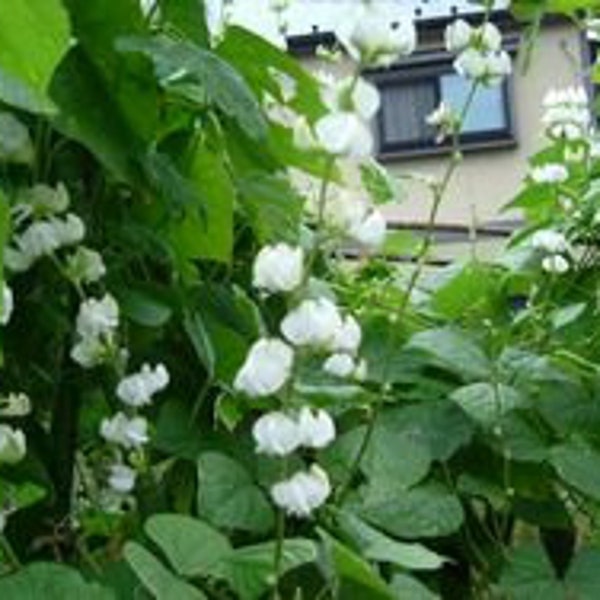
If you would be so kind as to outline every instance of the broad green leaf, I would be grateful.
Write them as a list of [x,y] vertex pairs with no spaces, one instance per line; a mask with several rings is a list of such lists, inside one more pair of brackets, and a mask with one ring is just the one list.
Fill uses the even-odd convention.
[[461,387],[451,394],[450,399],[458,405],[476,422],[482,426],[489,427],[496,423],[505,415],[514,410],[525,406],[525,402],[521,394],[514,388],[501,384],[495,385],[491,383],[480,382]]
[[503,434],[496,440],[491,440],[491,445],[497,448],[501,454],[508,454],[513,460],[522,461],[543,462],[547,457],[548,452],[546,439],[543,436],[538,427],[534,427],[534,422],[526,419],[525,414],[520,414],[516,411],[505,416],[498,424]]
[[550,449],[550,461],[561,478],[568,484],[597,501],[600,501],[600,454],[590,446],[583,442],[572,441]]
[[[275,580],[274,567],[275,542],[268,542],[261,544],[238,548],[232,551],[217,562],[210,565],[208,571],[213,577],[226,580],[232,590],[236,592],[241,600],[257,600],[263,596],[267,590],[271,589]],[[314,542],[304,539],[288,539],[284,542],[281,560],[281,575],[302,565],[315,561],[317,557],[316,548]]]
[[232,256],[233,244],[233,216],[235,193],[221,156],[205,147],[201,147],[195,152],[187,177],[200,192],[203,202],[201,209],[197,206],[186,207],[183,220],[172,222],[169,234],[171,244],[181,256],[187,259],[202,259],[229,262]]
[[302,214],[303,200],[293,189],[288,181],[284,177],[257,172],[237,180],[236,185],[241,198],[241,207],[246,215],[260,242],[264,244],[280,241],[285,241],[292,244],[297,244],[299,240],[299,233]]
[[341,511],[336,514],[336,521],[342,532],[352,540],[365,558],[378,562],[391,563],[409,570],[435,570],[440,568],[447,560],[420,544],[403,543],[391,538],[365,523],[355,515],[349,512]]
[[371,566],[349,548],[323,530],[319,530],[319,534],[322,538],[330,560],[334,569],[333,576],[341,580],[338,585],[348,581],[360,590],[360,600],[391,600],[395,598],[385,582],[381,579]]
[[474,432],[474,426],[463,412],[453,404],[444,399],[443,401],[430,401],[408,406],[404,406],[385,411],[382,416],[389,428],[405,435],[411,439],[427,447],[432,459],[444,461],[448,460],[459,448],[468,444]]
[[231,551],[231,547],[226,537],[210,526],[200,520],[187,516],[175,514],[162,514],[153,516],[145,523],[144,528],[149,538],[153,540],[161,550],[177,573],[185,577],[191,578],[204,575],[211,566],[225,557]]
[[0,112],[0,162],[31,164],[34,157],[34,148],[27,128],[12,114],[8,112]]
[[[277,74],[282,74],[294,83],[295,91],[294,97],[289,103],[297,112],[306,116],[312,122],[322,115],[326,110],[321,99],[320,86],[314,77],[304,68],[302,64],[287,53],[274,46],[260,36],[240,27],[231,26],[226,29],[224,37],[217,49],[217,53],[242,73],[245,79],[254,90],[256,94],[267,92],[281,101],[285,100]],[[260,60],[255,59],[260,56]]]
[[434,484],[427,484],[407,490],[398,492],[387,498],[377,499],[372,503],[364,505],[359,511],[362,517],[375,526],[392,535],[408,539],[436,537],[441,537],[453,533],[459,529],[463,522],[464,518],[462,507],[457,497],[440,485]]
[[116,50],[116,42],[120,37],[130,35],[143,35],[147,31],[140,4],[137,0],[64,0],[70,14],[75,36],[95,69],[96,73],[105,86],[116,109],[128,128],[147,145],[154,139],[158,120],[159,102],[151,66],[143,57],[131,55],[124,56]]
[[432,592],[418,580],[405,574],[396,574],[392,580],[390,587],[391,589],[399,600],[438,600],[441,598]]
[[585,312],[587,307],[587,303],[574,303],[560,308],[553,311],[550,316],[553,328],[557,330],[567,327],[577,321]]
[[486,379],[491,373],[491,363],[481,348],[465,333],[455,329],[446,328],[427,330],[416,334],[409,341],[406,348],[413,351],[417,350],[424,353],[433,360],[434,364],[451,372],[466,380],[477,380]]
[[142,52],[153,62],[156,76],[160,84],[167,92],[200,108],[212,106],[236,121],[241,128],[250,138],[259,139],[266,137],[266,124],[257,100],[237,71],[215,54],[186,41],[175,41],[164,36],[158,36],[153,38],[137,37],[122,38],[117,45],[121,52]]
[[361,179],[363,186],[370,196],[372,201],[376,204],[385,204],[393,202],[397,199],[399,182],[391,177],[385,168],[374,160],[363,163],[360,167]]
[[31,112],[42,113],[52,112],[54,108],[47,95],[47,90],[54,71],[69,46],[70,31],[68,16],[60,0],[10,0],[10,7],[5,3],[0,13],[0,100],[6,103]]
[[139,181],[139,174],[134,158],[142,155],[144,145],[142,141],[130,128],[105,83],[94,65],[79,47],[74,47],[69,53],[58,68],[51,85],[51,96],[61,111],[54,124],[63,134],[78,141],[88,148],[118,179],[134,183]]
[[197,356],[211,378],[214,376],[215,364],[216,360],[215,353],[211,339],[204,322],[202,316],[199,312],[189,312],[185,315],[184,322],[184,328],[193,346]]
[[142,546],[134,542],[127,542],[124,549],[124,556],[128,563],[147,590],[151,592],[152,596],[156,600],[205,600],[206,596],[198,589],[192,586],[172,573],[152,554]]
[[156,432],[151,441],[154,446],[161,451],[180,458],[195,461],[202,450],[206,449],[207,445],[206,435],[201,433],[199,425],[191,418],[193,408],[189,404],[173,399],[162,404],[156,426]]
[[572,597],[578,600],[597,600],[600,596],[600,550],[597,548],[583,548],[577,555],[570,566],[566,578],[566,585]]
[[150,290],[138,289],[120,289],[117,294],[119,305],[124,314],[133,321],[143,326],[156,328],[164,326],[170,319],[172,315],[172,309],[164,300]]
[[512,600],[565,600],[566,592],[562,584],[557,580],[552,566],[545,552],[539,545],[526,545],[515,550],[509,557],[509,562],[503,571],[499,586],[506,596]]
[[182,34],[188,38],[193,42],[203,47],[208,47],[210,40],[210,33],[208,29],[205,16],[206,6],[205,0],[159,0],[161,20],[171,28],[175,29],[178,34]]
[[259,533],[265,533],[272,528],[274,521],[273,509],[262,491],[256,486],[247,470],[238,462],[222,453],[206,452],[198,460],[198,515],[216,527],[231,530],[241,530]]
[[36,600],[40,598],[47,600],[80,600],[84,598],[88,600],[116,600],[113,592],[95,583],[87,583],[78,571],[59,564],[41,562],[29,564],[15,574],[10,576],[0,577],[0,597],[4,600]]
[[11,511],[18,510],[32,505],[38,502],[46,496],[47,492],[45,489],[33,483],[26,482],[22,483],[11,482],[0,478],[0,505]]

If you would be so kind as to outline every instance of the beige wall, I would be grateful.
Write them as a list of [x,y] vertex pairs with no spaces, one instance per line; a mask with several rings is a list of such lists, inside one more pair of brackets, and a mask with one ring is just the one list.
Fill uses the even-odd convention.
[[[500,213],[500,209],[516,194],[527,169],[527,158],[542,147],[543,141],[540,124],[542,99],[549,88],[576,84],[582,81],[581,57],[582,53],[580,38],[575,28],[566,24],[553,24],[544,27],[537,42],[528,72],[524,75],[519,72],[519,65],[515,69],[513,91],[513,112],[517,137],[516,145],[506,148],[475,150],[464,155],[464,160],[455,175],[440,211],[438,223],[448,225],[483,224],[492,220],[517,218],[517,214]],[[407,224],[426,222],[430,204],[429,195],[420,184],[406,183],[403,178],[404,201],[397,205],[388,207],[387,213],[390,220]],[[414,173],[421,175],[439,175],[446,169],[447,157],[436,155],[423,158],[404,158],[386,161],[386,167],[395,175]],[[312,70],[316,69],[333,70],[330,65],[324,66],[319,60],[309,59],[304,62]],[[351,65],[342,63],[333,68],[337,76],[346,74]]]
[[[474,214],[478,225],[496,219],[512,218],[519,215],[505,213],[500,215],[500,210],[516,193],[527,170],[527,158],[541,148],[544,142],[540,126],[542,100],[548,88],[575,84],[581,81],[581,42],[577,32],[573,27],[562,25],[545,26],[537,43],[528,72],[523,75],[515,68],[513,108],[516,124],[517,146],[508,149],[480,150],[465,154],[464,161],[455,174],[444,203],[440,210],[438,222],[445,224],[463,224],[472,223]],[[400,206],[390,207],[389,216],[394,220],[411,223],[425,221],[430,203],[422,186],[406,184],[407,199]],[[446,167],[448,159],[439,156],[417,159],[405,159],[388,163],[388,167],[393,174],[412,172],[429,175],[439,175]]]

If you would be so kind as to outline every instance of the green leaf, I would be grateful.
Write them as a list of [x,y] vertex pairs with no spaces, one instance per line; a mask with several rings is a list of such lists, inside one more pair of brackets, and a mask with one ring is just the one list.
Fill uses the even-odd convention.
[[185,314],[184,323],[184,328],[193,346],[197,356],[211,378],[214,376],[215,364],[216,360],[215,353],[211,339],[203,320],[202,315],[198,312],[189,312]]
[[0,98],[3,102],[31,112],[46,113],[53,111],[53,106],[47,95],[47,89],[55,69],[68,48],[70,41],[69,20],[60,0],[11,0],[9,8],[6,4],[0,14]]
[[235,195],[233,187],[221,156],[205,147],[201,147],[195,152],[187,177],[198,189],[203,199],[202,210],[197,206],[186,207],[183,220],[173,222],[169,234],[171,244],[184,259],[203,259],[227,262],[231,261],[233,246],[233,216]]
[[524,407],[525,401],[519,392],[512,387],[501,384],[495,385],[491,383],[481,382],[461,387],[451,394],[450,399],[460,406],[475,422],[485,427],[490,427],[496,423],[506,414],[518,408]]
[[207,452],[202,454],[198,460],[198,514],[216,527],[232,530],[241,530],[259,533],[265,533],[273,527],[274,521],[273,509],[263,493],[255,484],[247,471],[242,465],[226,455],[214,452]]
[[159,0],[161,20],[179,33],[186,37],[191,41],[203,47],[208,47],[210,40],[210,33],[208,29],[205,16],[206,6],[205,0]]
[[394,577],[390,586],[398,599],[417,600],[439,600],[440,597],[432,592],[418,580],[405,574],[397,574]]
[[428,330],[418,333],[411,338],[406,346],[408,350],[419,351],[424,353],[433,360],[436,365],[449,371],[467,380],[479,380],[488,378],[491,373],[491,363],[483,351],[467,334],[455,329],[446,328]]
[[266,138],[266,124],[258,102],[240,75],[226,62],[214,54],[186,41],[175,41],[163,36],[153,38],[133,37],[122,38],[116,45],[121,52],[136,52],[143,53],[153,62],[156,76],[161,86],[171,94],[201,108],[211,105],[236,121],[249,138],[256,139]]
[[34,150],[32,142],[27,129],[13,114],[6,112],[0,112],[0,162],[29,164],[33,161],[34,155]]
[[387,204],[396,200],[397,194],[398,181],[390,176],[386,169],[374,160],[373,159],[360,165],[360,169],[361,179],[363,186],[368,193],[372,201],[376,204]]
[[47,600],[80,600],[84,598],[88,600],[115,600],[115,597],[111,591],[95,583],[87,583],[80,574],[75,570],[62,565],[50,563],[32,563],[13,575],[0,578],[0,597],[6,600],[32,600],[40,598]]
[[143,326],[156,328],[164,326],[170,319],[172,315],[172,308],[167,304],[156,294],[150,290],[132,289],[125,288],[118,291],[117,295],[120,307],[125,315],[133,321]]
[[544,550],[536,545],[527,545],[515,550],[509,558],[509,562],[502,574],[500,585],[501,590],[512,600],[564,600],[566,596],[565,590],[561,583],[557,581],[553,568]]
[[226,537],[210,526],[200,520],[188,516],[173,514],[153,515],[145,524],[144,528],[147,534],[160,548],[178,574],[190,578],[205,575],[210,567],[231,552],[231,547]]
[[[360,590],[360,600],[391,600],[395,598],[384,581],[380,578],[371,566],[349,548],[323,530],[319,530],[319,534],[323,540],[324,544],[334,568],[334,577],[339,578],[342,582],[347,581],[353,584],[354,588]],[[339,597],[345,597],[342,592]]]
[[57,70],[51,85],[51,97],[61,110],[54,124],[64,135],[78,141],[84,145],[120,180],[134,183],[139,182],[139,171],[135,164],[135,157],[142,155],[144,146],[143,142],[130,128],[105,83],[94,65],[78,46],[70,51]]
[[33,483],[26,482],[22,483],[15,483],[0,479],[0,506],[12,512],[35,504],[45,497],[47,493],[45,489]]
[[391,563],[408,570],[437,570],[445,563],[446,559],[420,544],[410,544],[400,542],[389,537],[365,523],[354,514],[340,510],[336,516],[336,521],[343,533],[351,539],[360,550],[365,558],[378,562]]
[[292,244],[298,244],[303,205],[303,199],[294,190],[287,179],[279,176],[256,172],[237,181],[236,185],[241,198],[241,206],[262,245],[278,241],[285,241]]
[[434,484],[428,484],[398,492],[387,498],[376,500],[361,507],[360,512],[361,516],[380,529],[392,535],[408,539],[432,537],[441,537],[453,533],[459,529],[463,522],[464,518],[462,507],[457,497],[440,485]]
[[584,442],[580,441],[572,441],[550,449],[550,461],[561,478],[568,484],[597,501],[600,501],[600,453]]
[[600,596],[600,549],[596,548],[584,548],[577,554],[570,567],[566,577],[566,584],[570,593],[569,597],[577,598],[577,600],[597,600]]
[[150,591],[156,600],[205,600],[206,596],[199,590],[173,574],[156,558],[142,546],[134,542],[128,542],[124,549],[124,556],[130,566],[144,585],[146,589]]
[[[239,596],[240,600],[257,600],[269,589],[273,587],[275,581],[274,564],[275,541],[261,544],[237,548],[209,567],[208,571],[213,577],[226,580],[230,586]],[[283,546],[280,573],[282,575],[302,565],[315,561],[317,557],[315,545],[311,540],[303,539],[285,539]]]

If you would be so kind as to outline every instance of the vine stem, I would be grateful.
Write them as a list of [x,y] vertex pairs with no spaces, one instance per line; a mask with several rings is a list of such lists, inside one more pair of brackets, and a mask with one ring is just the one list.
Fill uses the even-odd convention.
[[276,534],[276,540],[274,556],[274,572],[275,580],[273,596],[273,600],[282,600],[279,590],[279,586],[285,538],[285,513],[283,509],[279,508],[277,513]]
[[4,554],[8,561],[11,567],[15,571],[21,569],[21,564],[8,539],[4,533],[0,533],[0,549]]

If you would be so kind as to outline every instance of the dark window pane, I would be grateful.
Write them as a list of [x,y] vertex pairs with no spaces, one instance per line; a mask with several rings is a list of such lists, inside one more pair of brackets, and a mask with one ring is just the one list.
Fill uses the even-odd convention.
[[[480,86],[475,93],[475,96],[468,111],[463,127],[463,133],[488,132],[502,130],[507,126],[504,107],[503,86],[498,86],[486,88]],[[440,76],[441,98],[458,112],[462,111],[473,83],[456,74],[451,73]]]
[[432,133],[431,129],[425,122],[425,117],[435,108],[437,101],[436,81],[429,79],[424,79],[382,87],[382,99],[381,132],[383,144],[399,144],[411,142],[417,142],[429,139]]

